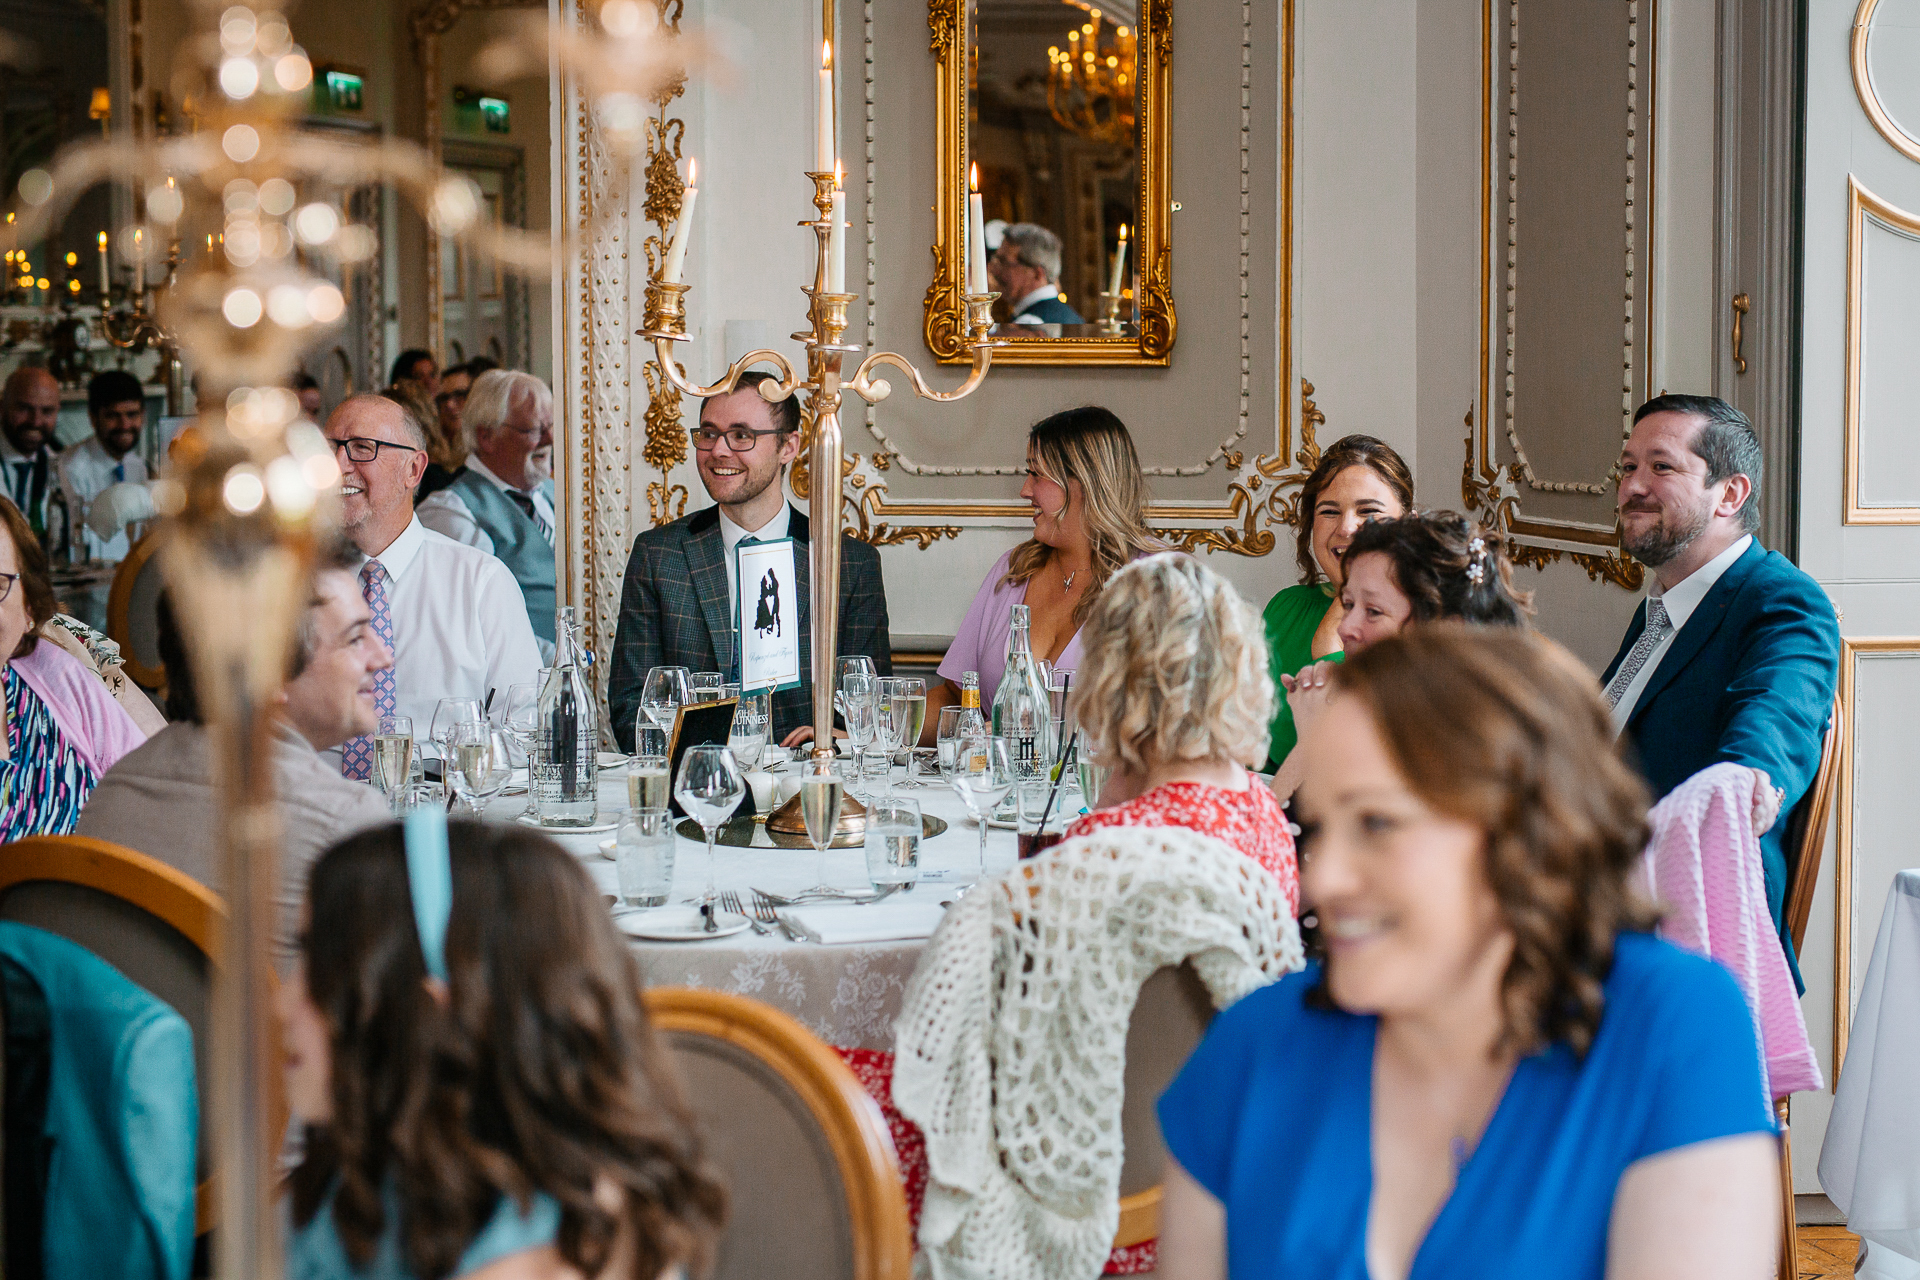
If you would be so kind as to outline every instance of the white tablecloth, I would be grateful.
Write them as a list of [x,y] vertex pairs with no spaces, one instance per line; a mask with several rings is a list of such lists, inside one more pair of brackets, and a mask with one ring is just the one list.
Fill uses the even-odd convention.
[[[905,987],[926,941],[837,946],[792,942],[778,932],[764,937],[751,929],[710,942],[632,942],[648,984],[712,988],[749,996],[792,1015],[830,1045],[890,1050]],[[904,793],[918,799],[924,812],[945,819],[950,829],[921,845],[921,873],[947,871],[951,879],[923,882],[910,892],[914,899],[937,901],[975,876],[978,834],[959,799],[947,787],[931,785]],[[750,906],[751,886],[786,895],[815,884],[816,856],[812,849],[739,849],[716,845],[716,883],[721,891],[732,889]],[[599,851],[615,832],[576,834],[555,830],[546,832],[580,859],[606,895],[618,895],[616,865]],[[704,842],[679,838],[672,886],[674,901],[696,895],[704,887]],[[828,883],[847,889],[869,888],[863,848],[828,850]],[[1016,834],[996,829],[988,832],[987,873],[1005,872],[1016,859]],[[603,773],[600,795],[602,814],[615,815],[627,803],[623,769]],[[512,820],[525,806],[525,794],[499,797],[486,810],[487,820]]]
[[1870,1258],[1859,1274],[1878,1277],[1920,1277],[1920,868],[1899,872],[1888,895],[1854,1020],[1819,1163],[1819,1174],[1826,1193],[1847,1216],[1848,1228],[1868,1241]]

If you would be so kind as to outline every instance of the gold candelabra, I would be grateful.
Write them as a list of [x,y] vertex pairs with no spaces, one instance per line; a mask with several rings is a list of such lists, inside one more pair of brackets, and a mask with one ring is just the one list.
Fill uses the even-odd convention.
[[[849,306],[856,294],[829,291],[829,250],[836,174],[809,170],[818,218],[799,222],[817,233],[816,262],[811,287],[801,286],[808,299],[808,328],[791,335],[807,347],[807,368],[804,380],[778,350],[758,349],[739,357],[716,384],[703,386],[688,379],[673,358],[672,343],[687,342],[685,300],[689,286],[655,277],[648,282],[642,337],[651,341],[664,374],[682,394],[699,400],[734,391],[742,374],[757,363],[773,363],[779,370],[778,380],[758,383],[758,392],[771,404],[802,393],[813,424],[809,456],[808,499],[813,525],[810,553],[812,703],[815,759],[832,759],[833,698],[839,604],[843,440],[839,417],[843,388],[871,404],[890,396],[893,386],[877,373],[889,365],[908,376],[918,397],[939,402],[959,401],[978,388],[992,364],[992,349],[1005,343],[989,337],[996,292],[966,294],[972,366],[967,378],[952,392],[936,392],[907,358],[889,350],[867,354],[850,378],[841,377],[845,358],[862,354],[862,345],[843,343]],[[865,809],[848,796],[835,831],[835,844],[864,836]],[[769,830],[803,834],[806,830],[797,795],[768,818]]]

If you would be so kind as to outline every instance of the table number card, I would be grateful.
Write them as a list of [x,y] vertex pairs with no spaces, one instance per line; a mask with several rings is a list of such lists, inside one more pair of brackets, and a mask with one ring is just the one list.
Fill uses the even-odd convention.
[[801,686],[800,633],[794,565],[794,539],[786,539],[742,544],[737,547],[736,626],[742,692],[783,691]]

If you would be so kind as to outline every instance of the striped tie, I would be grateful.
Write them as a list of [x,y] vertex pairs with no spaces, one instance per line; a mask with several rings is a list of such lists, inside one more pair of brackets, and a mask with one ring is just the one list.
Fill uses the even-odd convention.
[[[373,632],[390,653],[394,651],[394,634],[389,601],[384,585],[385,569],[378,560],[369,558],[361,572],[363,595],[371,611]],[[342,776],[356,780],[367,780],[372,776],[373,744],[371,737],[363,735],[349,741],[343,749]],[[397,708],[397,700],[394,667],[390,666],[374,674],[376,716],[383,718],[395,715]]]

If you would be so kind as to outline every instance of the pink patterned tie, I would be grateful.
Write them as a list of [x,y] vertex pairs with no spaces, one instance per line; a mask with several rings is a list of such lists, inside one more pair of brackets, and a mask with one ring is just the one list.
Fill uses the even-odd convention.
[[[361,570],[363,595],[371,611],[373,632],[390,653],[394,651],[394,635],[389,601],[384,585],[385,569],[377,559],[370,558]],[[365,781],[371,777],[373,761],[372,737],[364,735],[350,740],[343,748],[342,767],[343,777]],[[374,674],[376,715],[383,718],[396,714],[397,702],[394,668],[390,666]]]

